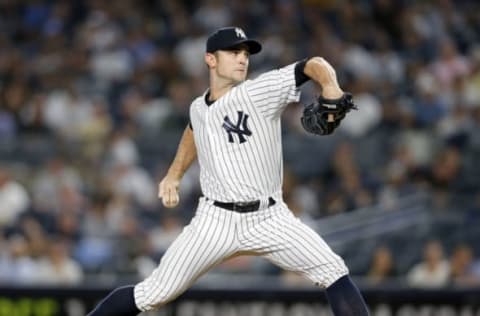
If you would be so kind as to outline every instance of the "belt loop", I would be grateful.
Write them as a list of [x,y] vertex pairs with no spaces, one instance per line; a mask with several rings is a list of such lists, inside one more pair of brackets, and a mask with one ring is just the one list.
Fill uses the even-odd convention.
[[267,197],[262,197],[260,200],[259,210],[262,210],[268,208],[269,202],[269,198]]
[[204,195],[204,200],[207,205],[212,205],[214,204],[214,200],[211,199],[205,196]]

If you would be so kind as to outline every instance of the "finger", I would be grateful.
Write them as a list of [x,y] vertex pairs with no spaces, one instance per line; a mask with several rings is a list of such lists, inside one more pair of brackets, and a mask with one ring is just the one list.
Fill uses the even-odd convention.
[[173,206],[176,206],[179,202],[179,197],[178,188],[176,187],[172,189],[170,193],[170,201]]
[[169,207],[170,205],[171,198],[170,197],[170,189],[168,188],[166,188],[164,192],[163,198],[163,202],[165,206]]
[[328,114],[328,116],[327,121],[330,122],[334,122],[335,121],[334,116],[333,114]]
[[169,208],[175,207],[178,203],[179,202],[179,198],[178,193],[176,189],[169,189],[166,193],[164,197],[163,202],[164,206],[168,207]]
[[179,197],[178,193],[174,192],[172,192],[170,196],[170,203],[171,207],[174,207],[178,205],[179,201]]
[[167,195],[164,195],[162,198],[162,204],[166,207],[170,207],[170,201]]
[[158,188],[158,198],[163,198],[164,194],[164,188],[163,190],[164,184],[163,186],[163,181],[159,183]]

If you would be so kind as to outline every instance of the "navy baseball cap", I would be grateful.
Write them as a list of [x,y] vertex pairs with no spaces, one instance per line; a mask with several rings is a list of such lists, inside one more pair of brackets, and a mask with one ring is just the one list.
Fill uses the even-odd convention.
[[251,54],[255,54],[261,51],[262,47],[260,43],[252,39],[248,39],[244,32],[241,28],[237,27],[226,27],[218,30],[213,33],[208,37],[206,45],[206,52],[212,53],[218,50],[227,50],[236,46],[240,44],[246,44],[248,48],[248,52]]

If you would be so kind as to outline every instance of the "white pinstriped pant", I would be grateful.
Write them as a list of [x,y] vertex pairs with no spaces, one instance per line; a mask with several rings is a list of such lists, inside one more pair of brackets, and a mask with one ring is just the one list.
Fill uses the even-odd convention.
[[149,277],[135,286],[134,294],[137,307],[143,311],[155,309],[176,298],[191,286],[194,281],[211,268],[224,260],[237,254],[247,253],[264,257],[273,263],[284,269],[297,272],[303,275],[319,286],[326,288],[342,276],[347,274],[348,270],[341,258],[333,252],[320,236],[291,213],[285,203],[279,201],[274,205],[266,209],[248,213],[239,213],[227,210],[214,206],[212,201],[201,198],[197,211],[189,225],[185,226],[182,232],[171,245],[162,258],[160,264]]

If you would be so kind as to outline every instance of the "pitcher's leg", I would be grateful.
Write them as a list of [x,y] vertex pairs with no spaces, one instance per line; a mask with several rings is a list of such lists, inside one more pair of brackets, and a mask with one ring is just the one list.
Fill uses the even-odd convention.
[[114,316],[112,315],[121,316],[136,316],[141,312],[138,308],[135,303],[134,296],[134,285],[119,287],[113,291],[99,303],[93,311],[86,316]]
[[327,297],[335,316],[368,316],[368,310],[364,301],[357,288],[352,282],[348,275],[348,270],[342,258],[335,254],[321,237],[287,210],[283,209],[276,215],[260,224],[263,227],[257,227],[257,234],[267,246],[270,241],[274,245],[269,248],[274,250],[266,252],[264,256],[275,264],[287,270],[298,272],[306,277],[319,286],[326,289]]
[[342,259],[336,254],[331,249],[319,235],[293,215],[286,207],[280,206],[274,209],[270,212],[259,213],[257,217],[249,221],[245,221],[241,242],[243,247],[248,246],[247,250],[253,251],[263,256],[273,263],[286,270],[297,272],[305,276],[322,288],[326,288],[340,278],[348,273],[348,269]]
[[[229,215],[212,217],[206,211],[195,217],[171,245],[162,258],[160,264],[149,277],[137,284],[134,288],[128,287],[129,294],[125,290],[117,289],[101,302],[89,316],[134,316],[140,311],[147,311],[157,308],[174,299],[182,293],[199,277],[213,266],[234,253],[236,247],[235,242],[234,229],[230,227],[233,223]],[[134,302],[135,306],[124,306],[129,300]],[[134,297],[130,299],[129,295]]]
[[182,233],[166,252],[159,266],[148,278],[135,286],[135,300],[138,307],[143,311],[154,309],[174,299],[186,290],[200,276],[225,258],[232,255],[236,249],[233,222],[228,213],[222,218],[211,216],[205,213],[190,225],[186,227]]
[[326,294],[334,315],[349,316],[365,316],[369,315],[366,305],[358,289],[347,274],[336,281],[326,289]]

